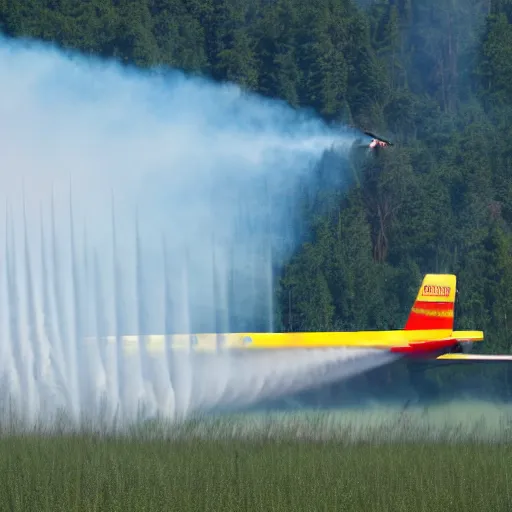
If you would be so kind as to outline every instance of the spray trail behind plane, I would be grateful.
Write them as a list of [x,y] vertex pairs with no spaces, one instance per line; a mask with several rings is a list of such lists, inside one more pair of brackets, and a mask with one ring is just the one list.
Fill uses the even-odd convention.
[[[185,387],[173,389],[173,357],[162,357],[156,364],[143,349],[135,359],[129,359],[120,347],[97,346],[84,352],[83,337],[92,335],[233,330],[272,330],[274,326],[274,270],[299,244],[295,211],[305,190],[316,187],[314,167],[324,151],[336,142],[340,158],[353,142],[352,132],[331,129],[320,120],[281,103],[250,95],[231,85],[223,86],[176,72],[149,74],[33,43],[0,39],[0,189],[6,203],[5,221],[0,225],[0,237],[5,243],[0,290],[0,372],[9,391],[28,418],[48,414],[59,404],[77,418],[88,411],[101,392],[112,411],[118,407],[130,418],[140,403],[171,416],[176,413],[176,393],[189,404],[181,410],[194,409],[194,395],[186,396]],[[211,364],[208,371],[225,390],[244,381],[233,371],[228,380]],[[190,370],[188,378],[196,382],[202,375]],[[220,397],[207,399],[210,405],[220,401]],[[280,380],[269,370],[268,379]],[[273,368],[272,355],[265,368]]]

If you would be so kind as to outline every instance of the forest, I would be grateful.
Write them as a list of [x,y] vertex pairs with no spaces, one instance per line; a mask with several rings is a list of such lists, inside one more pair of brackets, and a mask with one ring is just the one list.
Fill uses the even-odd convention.
[[12,37],[29,36],[143,67],[169,65],[221,81],[231,81],[262,95],[284,99],[293,106],[312,108],[329,122],[339,122],[371,130],[393,140],[396,146],[358,164],[358,185],[324,203],[330,205],[310,212],[311,235],[282,271],[278,293],[280,326],[285,330],[307,330],[400,328],[404,323],[424,272],[456,272],[459,281],[455,323],[458,329],[484,329],[486,336],[485,352],[512,353],[512,343],[508,336],[512,313],[512,159],[510,115],[512,102],[512,0],[321,0],[314,2],[295,0],[0,0],[0,31]]

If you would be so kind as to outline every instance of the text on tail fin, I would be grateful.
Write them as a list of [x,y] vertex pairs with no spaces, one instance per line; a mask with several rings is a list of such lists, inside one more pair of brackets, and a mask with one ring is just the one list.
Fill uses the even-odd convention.
[[456,276],[449,274],[427,274],[424,278],[405,326],[405,330],[417,330],[446,329],[453,330],[454,320],[454,312],[456,289]]

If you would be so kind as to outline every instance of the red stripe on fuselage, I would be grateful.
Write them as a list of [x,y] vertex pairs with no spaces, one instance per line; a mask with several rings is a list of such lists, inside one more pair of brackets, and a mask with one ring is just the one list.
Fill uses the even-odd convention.
[[391,348],[391,352],[395,353],[399,353],[411,355],[421,355],[426,353],[435,352],[439,351],[452,346],[456,343],[456,339],[450,339],[446,340],[441,340],[420,342],[411,344],[406,347],[395,347]]

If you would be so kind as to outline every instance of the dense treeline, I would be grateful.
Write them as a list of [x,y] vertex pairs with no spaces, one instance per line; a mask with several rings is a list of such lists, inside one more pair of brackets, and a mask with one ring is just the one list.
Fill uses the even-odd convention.
[[512,0],[378,0],[359,5],[350,0],[91,0],[0,0],[0,29],[10,36],[31,36],[143,66],[166,64],[223,80],[231,80],[262,94],[283,98],[293,105],[312,107],[328,120],[354,124],[392,137],[398,145],[361,165],[359,182],[315,223],[310,244],[305,244],[285,269],[282,282],[280,321],[283,329],[319,329],[396,328],[403,324],[422,276],[426,272],[455,272],[460,277],[456,324],[460,328],[482,328],[487,332],[487,350],[511,352],[512,345],[507,333],[512,317],[512,186],[509,112],[512,98]]

